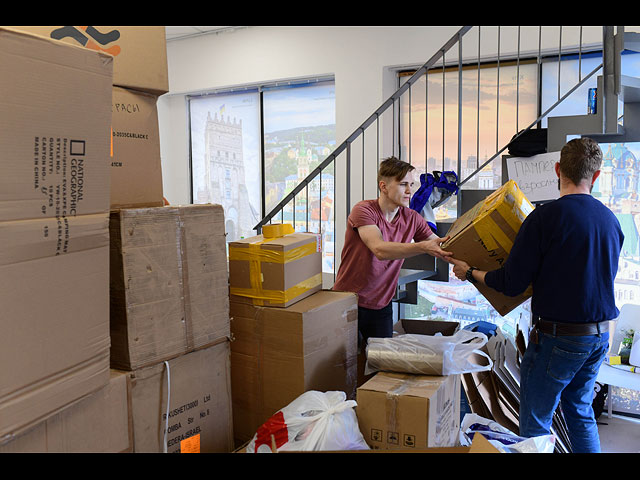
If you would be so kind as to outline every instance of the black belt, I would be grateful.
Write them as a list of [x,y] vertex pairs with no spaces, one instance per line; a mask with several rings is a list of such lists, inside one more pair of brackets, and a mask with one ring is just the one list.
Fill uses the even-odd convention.
[[564,323],[549,321],[541,318],[534,324],[538,331],[554,335],[572,335],[576,336],[591,335],[596,335],[604,332],[608,332],[608,321],[585,323],[572,323],[562,322]]

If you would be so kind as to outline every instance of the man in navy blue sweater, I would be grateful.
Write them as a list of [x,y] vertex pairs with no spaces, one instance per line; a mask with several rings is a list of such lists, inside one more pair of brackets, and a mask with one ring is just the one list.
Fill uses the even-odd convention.
[[590,195],[593,184],[600,174],[602,152],[597,142],[587,138],[570,140],[563,148],[555,170],[559,178],[560,198],[536,208],[523,222],[508,258],[501,268],[488,272],[481,271],[463,261],[452,259],[454,273],[459,279],[482,283],[509,296],[517,296],[531,284],[533,291],[531,306],[534,324],[521,365],[519,428],[521,436],[530,437],[549,434],[553,414],[560,402],[566,420],[573,452],[600,452],[600,443],[592,406],[595,378],[609,347],[609,321],[618,318],[619,312],[615,304],[614,283],[624,237],[619,222],[611,210]]

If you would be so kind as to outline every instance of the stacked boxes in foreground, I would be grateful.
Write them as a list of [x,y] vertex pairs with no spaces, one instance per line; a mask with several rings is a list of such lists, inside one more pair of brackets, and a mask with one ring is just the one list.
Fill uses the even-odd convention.
[[[164,27],[19,27],[0,30],[0,58],[10,75],[3,76],[0,97],[3,113],[0,159],[0,234],[4,246],[0,257],[1,344],[0,391],[0,451],[113,452],[197,451],[224,452],[232,450],[228,294],[223,212],[216,206],[163,207],[156,99],[168,89]],[[81,41],[90,37],[104,42]]]
[[107,386],[109,379],[108,253],[109,249],[108,221],[110,180],[108,159],[113,59],[108,55],[7,29],[0,29],[0,60],[6,73],[0,77],[0,104],[2,111],[0,131],[0,205],[0,305],[0,444],[9,441],[79,399]]
[[220,205],[192,205],[181,207],[159,207],[116,210],[111,215],[111,367],[128,372],[134,437],[133,452],[174,452],[178,451],[227,452],[233,449],[230,383],[229,310],[226,255],[223,211]]
[[251,439],[259,427],[274,414],[308,390],[328,391],[335,390],[344,391],[349,398],[355,398],[357,370],[357,296],[352,293],[321,290],[321,251],[316,234],[293,232],[289,225],[267,225],[261,235],[229,244],[229,262],[231,330],[234,340],[231,344],[234,435],[238,445]]
[[[459,443],[461,386],[461,375],[423,375],[382,371],[376,373],[357,389],[357,415],[360,429],[368,445],[374,450],[389,450],[416,451],[421,449],[455,447]],[[430,335],[440,334],[447,336],[454,334],[460,326],[457,322],[451,322],[403,319],[400,323],[404,332],[409,334]]]

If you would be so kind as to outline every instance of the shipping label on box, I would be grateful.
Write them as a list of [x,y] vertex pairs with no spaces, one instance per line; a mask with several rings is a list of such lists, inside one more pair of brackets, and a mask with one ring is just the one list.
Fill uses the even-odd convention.
[[230,301],[231,329],[234,340],[231,345],[232,351],[232,385],[234,408],[234,433],[237,440],[248,441],[267,419],[308,390],[328,391],[335,390],[344,391],[349,399],[354,399],[357,379],[357,296],[353,293],[322,290],[286,308],[274,307],[262,307],[235,301]]
[[219,205],[188,205],[184,206],[118,210],[112,212],[110,221],[111,237],[110,273],[111,359],[113,368],[135,369],[161,361],[213,343],[229,336],[229,295],[223,208]]
[[129,372],[131,405],[131,414],[135,453],[227,453],[233,450],[233,435],[230,376],[229,341],[225,339],[222,343],[192,352],[161,363]]
[[380,372],[358,389],[356,411],[361,432],[371,449],[401,449],[435,447],[449,447],[458,445],[460,421],[460,375],[440,376],[428,376]]
[[322,289],[322,253],[318,246],[318,235],[311,233],[287,233],[286,229],[279,233],[275,233],[271,236],[260,235],[229,243],[229,271],[230,293],[233,297],[243,297],[236,300],[258,305],[286,307]]
[[[442,245],[443,249],[452,252],[454,257],[484,271],[490,271],[501,267],[507,259],[519,230],[524,220],[534,208],[514,181],[509,181],[456,220],[447,233],[451,238]],[[500,315],[505,315],[529,298],[533,292],[530,286],[523,294],[511,298],[491,288],[480,284],[473,284]]]
[[150,207],[163,205],[163,191],[157,107],[157,97],[145,93],[114,87],[113,92],[112,117],[111,172],[111,208],[130,207]]
[[165,26],[12,26],[11,28],[43,36],[58,41],[96,51],[103,52],[113,57],[114,63],[113,85],[138,90],[147,91],[156,95],[162,95],[168,91],[168,77],[166,47]]
[[0,221],[50,217],[64,217],[105,212],[109,210],[110,173],[109,168],[109,134],[111,123],[112,58],[107,55],[68,45],[38,36],[0,28],[0,61],[6,73],[0,77],[0,170]]

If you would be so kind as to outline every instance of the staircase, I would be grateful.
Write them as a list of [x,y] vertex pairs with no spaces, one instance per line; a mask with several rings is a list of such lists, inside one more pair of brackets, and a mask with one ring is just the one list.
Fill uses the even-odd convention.
[[[335,264],[333,273],[323,275],[323,288],[331,288],[337,271],[346,220],[353,205],[360,200],[377,196],[376,174],[379,160],[391,155],[413,164],[419,173],[427,172],[427,161],[411,151],[412,93],[415,97],[421,78],[442,73],[442,111],[445,112],[445,74],[457,76],[457,105],[448,108],[457,115],[457,150],[455,162],[460,188],[457,199],[448,200],[456,203],[457,217],[494,191],[465,188],[466,184],[493,162],[503,160],[508,148],[508,140],[500,143],[498,129],[511,129],[506,138],[517,137],[529,129],[538,128],[543,118],[548,120],[548,151],[558,151],[566,141],[567,135],[588,135],[600,141],[615,137],[617,142],[640,137],[640,80],[623,76],[620,72],[620,57],[623,49],[640,51],[640,40],[636,34],[625,33],[623,27],[465,27],[461,28],[419,68],[377,109],[254,227],[258,235],[265,224],[281,222],[285,208],[293,206],[295,226],[295,204],[308,199],[307,192],[310,184],[330,172],[344,189],[334,193]],[[520,64],[536,62],[539,72],[543,58],[560,58],[565,55],[574,55],[581,61],[583,55],[593,51],[603,51],[603,63],[584,75],[580,66],[579,77],[572,88],[562,94],[560,88],[563,73],[558,66],[558,99],[543,112],[539,111],[523,126],[518,124],[522,116],[516,99],[516,123],[506,125],[497,118],[495,150],[480,163],[479,135],[480,121],[480,71],[488,61],[496,65],[498,78],[495,89],[496,115],[500,115],[500,66],[516,66],[516,98],[520,96],[519,72]],[[426,279],[447,282],[449,277],[449,264],[428,255],[421,255],[405,260],[394,299],[402,309],[404,304],[416,304],[418,297],[418,281]],[[552,117],[553,110],[597,73],[598,96],[597,114],[567,117]],[[477,117],[478,145],[475,170],[465,175],[462,163],[463,122],[469,115]],[[478,102],[475,110],[470,113],[467,108],[463,109],[463,69],[476,66],[478,73],[477,96]],[[445,117],[443,112],[441,123],[442,134],[440,140],[425,142],[425,155],[441,149],[442,170],[445,170]],[[527,51],[521,50],[521,29],[526,29],[532,38],[531,29],[537,29],[537,49],[529,44]],[[597,42],[583,42],[583,29],[601,29],[602,35]],[[455,218],[448,218],[438,223],[438,234],[443,237]],[[618,101],[625,102],[624,127],[619,124]],[[495,51],[490,55],[482,54],[482,46],[492,42],[496,43]],[[427,102],[435,92],[429,90],[429,82],[424,82],[424,96]],[[557,44],[550,48],[549,29],[553,29]],[[434,127],[426,116],[425,139]],[[504,52],[505,38],[509,38],[508,53]],[[309,208],[307,200],[306,217],[309,226]],[[502,168],[503,183],[506,180],[506,169]],[[470,49],[477,49],[477,55],[468,54]],[[538,80],[538,99],[541,86]],[[574,41],[566,41],[573,34]]]

